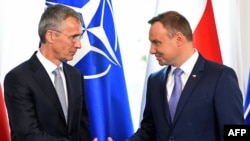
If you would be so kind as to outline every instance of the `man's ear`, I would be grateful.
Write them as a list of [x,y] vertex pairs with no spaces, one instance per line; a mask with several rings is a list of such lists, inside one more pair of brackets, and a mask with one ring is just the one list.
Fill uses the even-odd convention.
[[56,35],[54,31],[50,30],[47,30],[45,34],[45,37],[47,42],[52,43],[54,40]]
[[177,32],[175,36],[175,40],[176,40],[178,46],[181,46],[182,45],[184,40],[185,40],[185,38],[181,32]]

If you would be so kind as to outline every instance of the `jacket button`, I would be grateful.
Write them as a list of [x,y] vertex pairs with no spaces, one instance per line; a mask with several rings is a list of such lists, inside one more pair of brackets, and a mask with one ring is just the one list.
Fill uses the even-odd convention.
[[169,141],[174,141],[174,137],[169,137]]

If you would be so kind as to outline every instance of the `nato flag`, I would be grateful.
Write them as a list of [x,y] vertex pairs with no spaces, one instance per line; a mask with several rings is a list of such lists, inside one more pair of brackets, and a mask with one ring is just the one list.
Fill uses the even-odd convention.
[[68,6],[76,10],[81,15],[83,22],[83,39],[81,40],[82,48],[77,53],[72,62],[68,62],[80,70],[84,75],[84,80],[87,96],[87,100],[90,124],[90,130],[92,137],[97,137],[99,141],[106,141],[107,137],[112,137],[114,141],[123,141],[129,138],[133,133],[133,128],[125,80],[122,62],[117,34],[115,27],[113,16],[113,12],[111,0],[47,0],[45,5],[62,4]]

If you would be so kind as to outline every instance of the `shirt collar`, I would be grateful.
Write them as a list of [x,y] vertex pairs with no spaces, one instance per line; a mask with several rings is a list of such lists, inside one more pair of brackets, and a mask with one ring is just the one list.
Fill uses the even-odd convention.
[[[40,61],[44,67],[45,69],[48,73],[49,74],[53,72],[55,68],[59,67],[57,66],[49,60],[42,55],[39,49],[37,52],[37,56]],[[58,66],[63,67],[62,63]]]
[[[197,60],[199,55],[197,49],[194,48],[195,52],[194,53],[189,59],[184,62],[185,63],[180,66],[180,67],[183,71],[185,74],[190,75]],[[172,74],[174,69],[177,68],[173,66],[171,67],[171,71],[170,73]]]

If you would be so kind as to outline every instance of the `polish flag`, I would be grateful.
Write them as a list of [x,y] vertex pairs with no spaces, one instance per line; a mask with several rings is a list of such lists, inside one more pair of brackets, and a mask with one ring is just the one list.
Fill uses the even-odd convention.
[[193,43],[194,45],[204,57],[208,59],[222,64],[222,59],[221,54],[218,37],[216,27],[213,11],[212,3],[211,0],[207,0],[205,8],[201,18],[193,34]]
[[[156,2],[155,15],[168,11],[176,11],[186,17],[189,22],[193,32],[193,41],[194,47],[198,49],[198,50],[206,59],[214,61],[221,64],[223,63],[220,48],[218,37],[217,33],[215,20],[213,11],[212,2],[211,0],[158,0]],[[144,88],[142,96],[141,108],[141,112],[140,121],[142,118],[143,110],[144,110],[146,90],[147,79],[150,74],[151,73],[157,71],[160,67],[154,56],[150,55],[149,54],[146,74]]]
[[11,141],[10,136],[10,131],[8,122],[8,118],[6,109],[4,100],[3,95],[2,89],[0,84],[0,141]]

